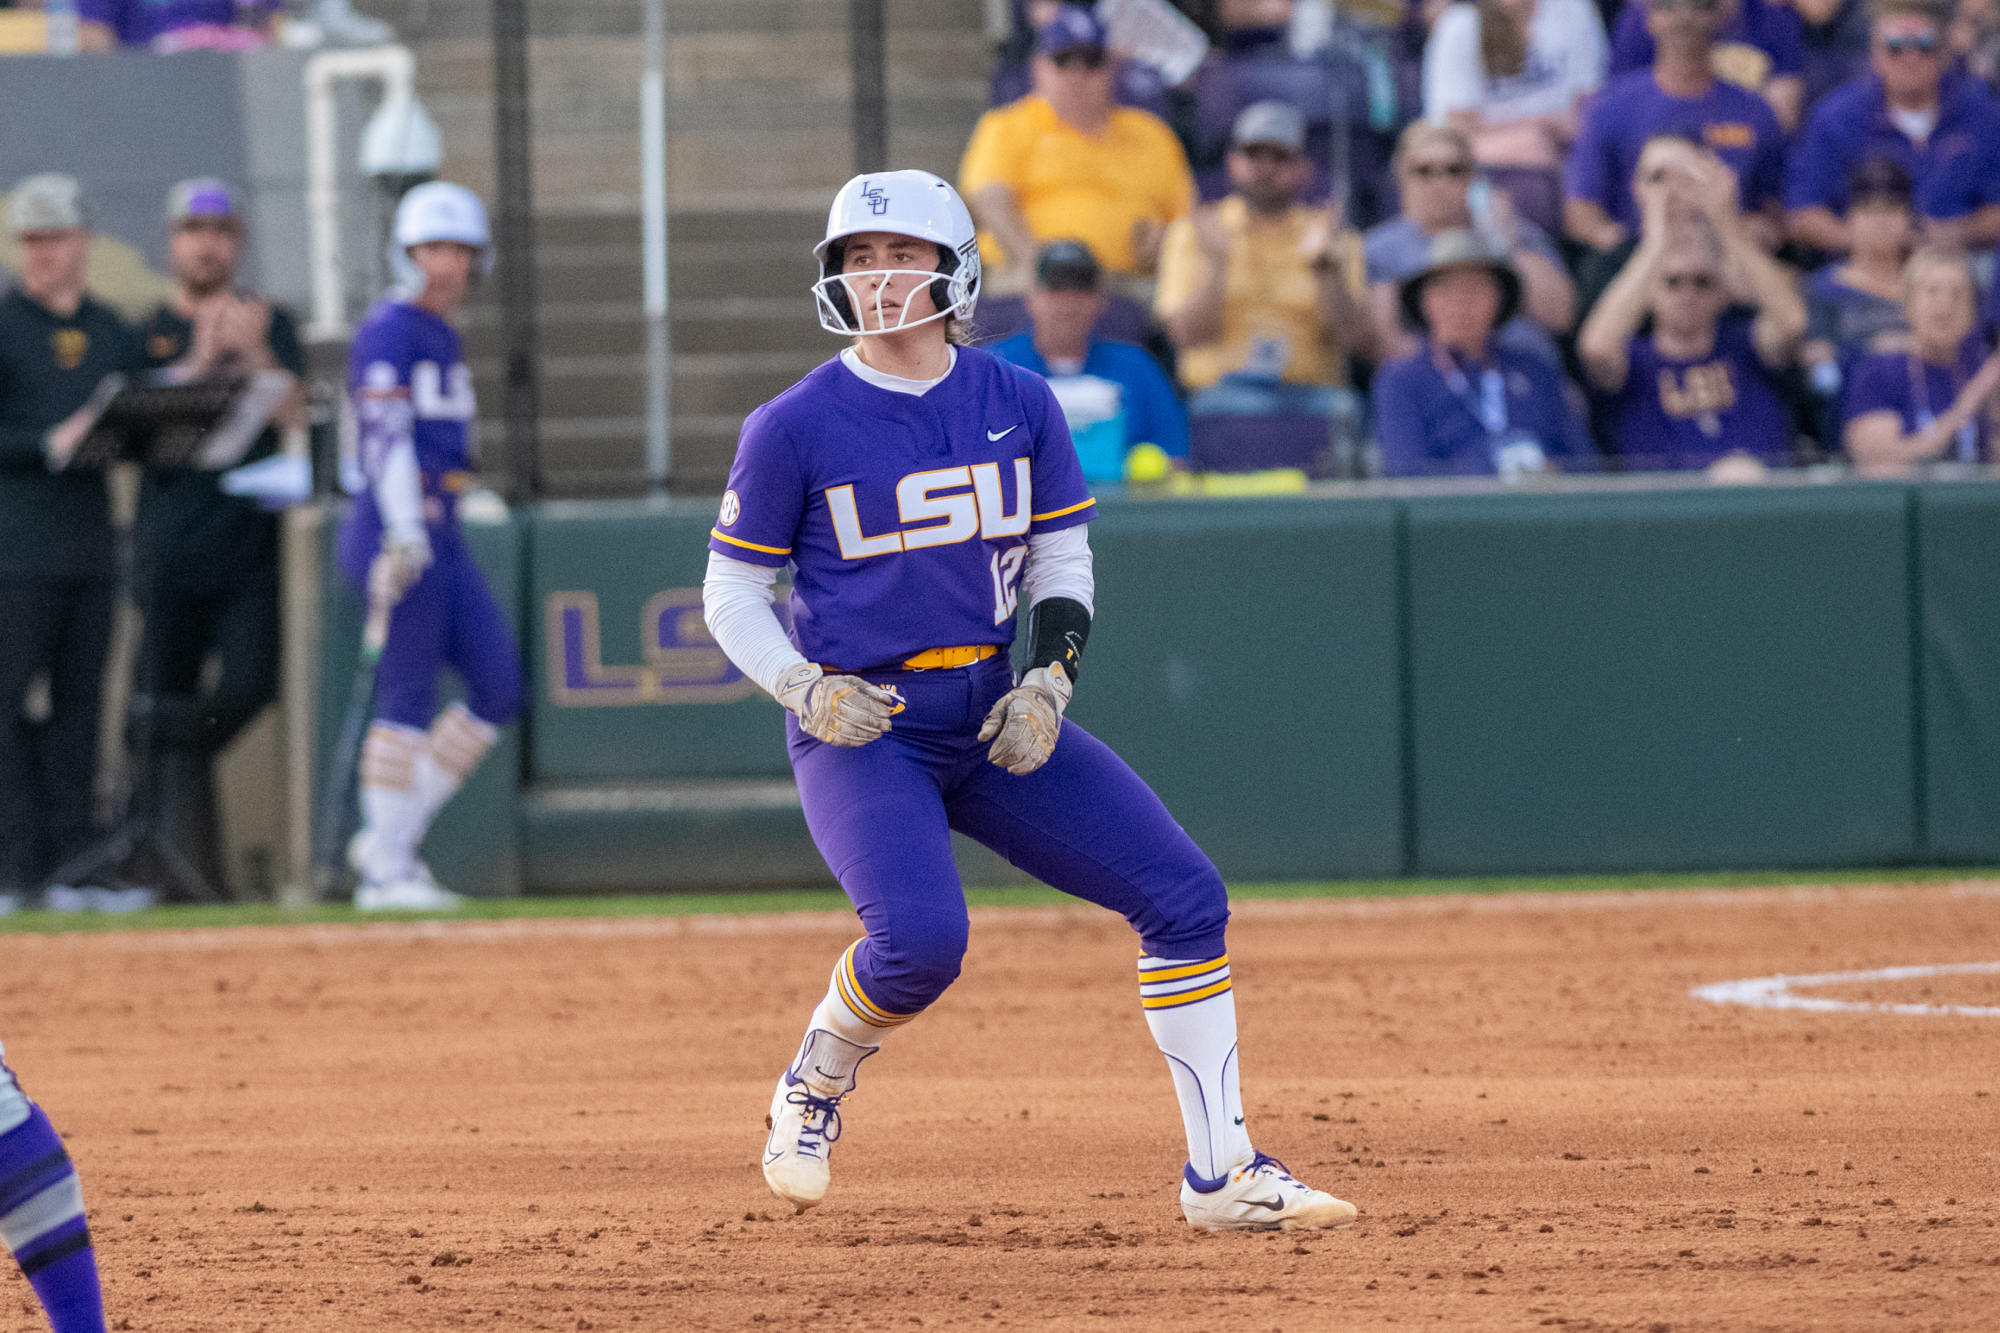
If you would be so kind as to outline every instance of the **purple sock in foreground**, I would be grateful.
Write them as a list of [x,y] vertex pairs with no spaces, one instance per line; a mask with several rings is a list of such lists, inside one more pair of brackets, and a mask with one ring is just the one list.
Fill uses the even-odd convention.
[[61,1140],[40,1107],[30,1104],[27,1119],[0,1136],[0,1240],[12,1253],[42,1303],[55,1333],[104,1333],[105,1325],[98,1271],[85,1216],[80,1183]]

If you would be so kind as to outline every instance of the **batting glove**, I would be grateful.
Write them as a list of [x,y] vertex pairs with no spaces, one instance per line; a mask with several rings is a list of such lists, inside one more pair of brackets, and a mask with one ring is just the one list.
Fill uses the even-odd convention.
[[432,560],[432,553],[427,537],[413,540],[385,537],[382,548],[371,564],[369,574],[369,593],[371,602],[386,607],[396,606],[421,576]]
[[1025,672],[1020,684],[997,701],[983,722],[977,739],[994,741],[989,749],[989,760],[1016,776],[1025,776],[1047,763],[1058,738],[1061,720],[1074,690],[1060,662]]
[[776,694],[778,701],[798,717],[803,730],[827,744],[856,748],[875,740],[890,729],[890,718],[898,708],[896,698],[881,688],[851,675],[826,676],[816,664],[802,663],[788,670]]

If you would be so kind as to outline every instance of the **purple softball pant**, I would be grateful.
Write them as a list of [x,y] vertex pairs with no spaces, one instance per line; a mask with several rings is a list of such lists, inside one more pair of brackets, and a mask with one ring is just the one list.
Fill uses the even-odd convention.
[[[440,666],[450,666],[464,684],[467,708],[478,719],[499,727],[511,720],[521,707],[523,688],[519,649],[506,619],[455,526],[432,525],[433,562],[392,611],[386,645],[378,667],[375,718],[419,729],[428,728],[435,714],[437,676]],[[366,601],[368,568],[380,546],[381,528],[373,506],[364,500],[353,506],[339,533],[338,558],[344,575]]]
[[1007,658],[1000,656],[966,669],[855,673],[897,691],[907,703],[884,736],[857,749],[831,746],[807,736],[788,714],[788,745],[806,818],[818,848],[851,899],[869,934],[853,954],[856,979],[868,1000],[890,1014],[914,1014],[932,1003],[957,978],[968,937],[968,914],[950,846],[950,830],[968,835],[1054,888],[1118,912],[1134,927],[1148,956],[1205,960],[1222,954],[1229,906],[1220,874],[1140,777],[1104,744],[1068,720],[1046,765],[1022,778],[993,765],[977,733],[990,707],[1012,684]]

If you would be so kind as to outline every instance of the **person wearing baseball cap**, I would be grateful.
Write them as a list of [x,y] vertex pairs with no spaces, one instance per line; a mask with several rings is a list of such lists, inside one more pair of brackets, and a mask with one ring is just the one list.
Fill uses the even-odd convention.
[[1385,476],[1486,475],[1513,482],[1556,469],[1577,470],[1595,467],[1596,449],[1561,373],[1538,356],[1507,347],[1494,333],[1521,303],[1522,283],[1503,248],[1475,229],[1450,229],[1433,239],[1429,263],[1402,282],[1398,298],[1412,324],[1424,330],[1418,353],[1385,364],[1374,379],[1376,432]]
[[[75,178],[51,173],[20,180],[7,198],[7,223],[17,247],[20,282],[0,302],[0,533],[0,707],[0,895],[27,895],[60,863],[88,846],[92,838],[101,685],[112,622],[114,561],[112,528],[104,476],[93,469],[60,470],[87,422],[90,399],[107,377],[136,367],[137,340],[116,314],[85,291],[91,239],[87,203]],[[50,711],[40,722],[29,722],[24,705],[32,679],[46,675]]]
[[[140,533],[152,579],[153,612],[140,648],[137,693],[154,709],[154,783],[158,826],[213,886],[225,882],[213,798],[213,757],[276,696],[279,670],[278,518],[253,499],[225,493],[223,473],[192,469],[147,469],[141,490]],[[147,366],[193,377],[280,370],[302,379],[306,363],[296,324],[288,312],[237,286],[248,232],[240,195],[222,180],[197,177],[172,186],[164,203],[173,296],[153,312],[140,331]],[[281,431],[273,424],[253,443],[244,461],[254,464],[278,451]],[[222,668],[206,689],[203,682],[205,664],[213,657]],[[303,427],[302,404],[295,399],[289,406],[289,424]]]
[[1265,101],[1246,106],[1234,123],[1227,167],[1233,193],[1172,226],[1164,245],[1155,309],[1177,349],[1182,383],[1191,391],[1190,414],[1335,413],[1347,391],[1347,356],[1372,354],[1369,324],[1364,315],[1365,273],[1360,238],[1325,209],[1302,206],[1297,197],[1311,177],[1303,116],[1288,103]]
[[1114,480],[1123,476],[1125,455],[1138,444],[1153,444],[1170,458],[1185,458],[1189,450],[1185,414],[1171,382],[1152,355],[1140,346],[1093,335],[1105,307],[1102,269],[1086,244],[1065,238],[1044,246],[1037,260],[1034,283],[1026,297],[1030,326],[991,348],[995,355],[1047,377],[1064,412],[1088,480]]
[[1118,282],[1152,273],[1163,228],[1185,214],[1194,197],[1194,182],[1180,141],[1163,121],[1148,112],[1113,102],[1114,71],[1102,22],[1091,9],[1065,4],[1038,31],[1032,64],[1032,93],[984,114],[975,128],[960,165],[960,192],[980,225],[985,295],[1015,295],[1027,289],[1040,244],[1063,237],[1082,240]]

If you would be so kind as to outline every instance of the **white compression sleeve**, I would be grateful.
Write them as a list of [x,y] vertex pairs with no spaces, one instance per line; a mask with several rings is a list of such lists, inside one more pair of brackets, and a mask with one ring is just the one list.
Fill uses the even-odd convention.
[[1088,523],[1059,531],[1029,537],[1027,558],[1021,577],[1023,600],[1031,607],[1051,597],[1062,597],[1075,600],[1094,616],[1094,578],[1092,557],[1087,538]]
[[737,669],[774,696],[785,673],[807,660],[790,643],[772,607],[778,570],[710,553],[703,588],[704,617],[710,632]]
[[427,540],[421,478],[412,442],[406,439],[396,442],[388,451],[374,485],[376,501],[387,534],[394,541],[418,542]]

